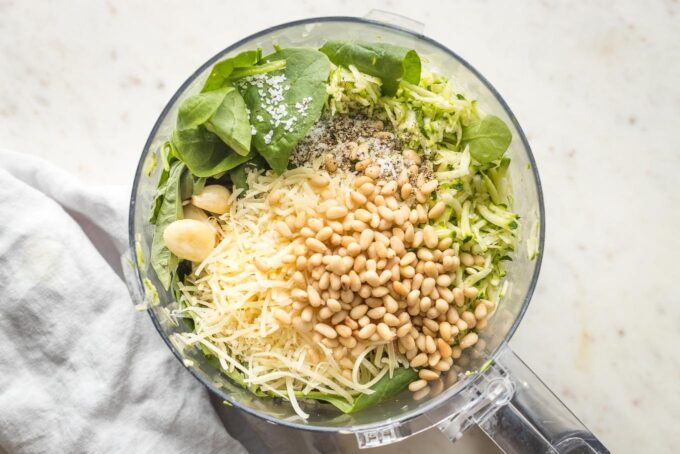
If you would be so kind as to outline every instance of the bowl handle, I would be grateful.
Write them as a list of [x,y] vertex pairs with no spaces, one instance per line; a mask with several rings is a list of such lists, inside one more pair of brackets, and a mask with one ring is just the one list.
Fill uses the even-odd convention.
[[474,381],[479,398],[472,408],[440,423],[437,427],[453,442],[458,439],[466,428],[473,424],[478,425],[498,446],[504,453],[610,453],[607,449],[510,348],[506,344],[494,361],[482,368],[479,379]]
[[382,22],[419,34],[423,33],[425,28],[425,24],[404,16],[388,11],[377,9],[372,9],[363,17],[366,19]]

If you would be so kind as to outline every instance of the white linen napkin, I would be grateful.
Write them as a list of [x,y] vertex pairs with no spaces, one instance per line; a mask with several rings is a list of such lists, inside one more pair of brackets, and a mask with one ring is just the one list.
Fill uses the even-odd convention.
[[118,274],[120,253],[126,243],[126,224],[129,192],[126,188],[86,186],[64,172],[34,157],[0,150],[0,381],[0,451],[11,453],[149,452],[158,453],[246,453],[239,442],[229,436],[207,398],[207,392],[181,367],[156,333],[148,316],[134,311],[125,285]]

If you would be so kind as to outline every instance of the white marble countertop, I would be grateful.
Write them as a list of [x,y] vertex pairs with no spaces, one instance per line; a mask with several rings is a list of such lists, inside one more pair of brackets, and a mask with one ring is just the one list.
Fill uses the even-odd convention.
[[[613,452],[675,452],[680,441],[680,349],[680,269],[674,254],[680,254],[680,186],[676,186],[680,163],[680,11],[679,1],[628,2],[463,2],[429,1],[417,12],[413,2],[365,0],[357,11],[357,3],[295,0],[273,4],[258,0],[239,4],[208,0],[199,3],[180,1],[156,2],[25,2],[0,0],[0,146],[40,155],[92,183],[129,184],[146,137],[163,106],[186,77],[206,59],[242,36],[278,23],[309,16],[332,15],[362,15],[371,8],[388,9],[426,23],[426,33],[457,51],[487,76],[509,103],[529,137],[543,181],[547,210],[547,240],[543,270],[533,302],[511,345]],[[431,431],[388,452],[437,452],[448,448],[442,434]],[[491,445],[473,432],[454,451],[489,451]]]

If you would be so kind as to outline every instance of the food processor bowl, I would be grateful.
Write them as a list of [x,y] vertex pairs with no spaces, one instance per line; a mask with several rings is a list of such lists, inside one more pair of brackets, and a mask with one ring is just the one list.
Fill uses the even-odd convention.
[[[539,175],[527,140],[512,112],[492,85],[468,63],[448,48],[422,34],[422,25],[405,18],[382,12],[372,12],[366,18],[346,17],[311,18],[275,26],[238,41],[207,61],[178,89],[160,115],[143,149],[135,176],[129,215],[130,248],[123,260],[127,281],[133,300],[147,310],[157,330],[173,353],[198,380],[227,403],[269,422],[299,429],[326,432],[355,433],[360,447],[370,447],[394,442],[435,426],[455,441],[471,424],[478,424],[505,452],[607,452],[605,448],[508,348],[507,343],[521,321],[533,293],[539,273],[544,243],[544,209]],[[153,228],[148,220],[161,166],[152,164],[174,128],[178,107],[186,97],[198,92],[216,62],[245,50],[261,47],[266,55],[277,44],[283,47],[319,47],[329,39],[344,40],[381,41],[415,49],[426,64],[434,66],[451,78],[460,91],[476,99],[481,111],[501,117],[512,131],[513,140],[506,154],[512,159],[509,170],[513,187],[515,209],[521,217],[518,248],[507,267],[509,287],[484,331],[480,332],[480,342],[455,363],[467,373],[451,370],[445,379],[446,387],[438,394],[415,402],[408,391],[386,401],[352,414],[343,414],[331,405],[304,400],[299,403],[310,418],[305,421],[298,417],[289,402],[279,398],[258,397],[235,383],[210,362],[198,348],[185,346],[175,340],[175,334],[192,330],[184,320],[173,316],[172,311],[178,307],[172,291],[164,291],[146,258],[150,256]]]

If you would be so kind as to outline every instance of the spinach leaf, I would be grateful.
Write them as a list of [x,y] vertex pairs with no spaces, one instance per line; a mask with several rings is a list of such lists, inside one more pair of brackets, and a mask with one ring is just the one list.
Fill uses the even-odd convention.
[[344,66],[354,65],[360,71],[378,77],[382,80],[382,95],[392,96],[396,93],[401,79],[413,84],[418,84],[420,80],[421,68],[420,58],[415,50],[384,43],[371,43],[356,41],[327,41],[320,49],[335,65]]
[[193,179],[192,194],[190,195],[194,195],[198,194],[203,191],[204,186],[205,188],[206,181],[207,179],[203,177],[194,177]]
[[169,175],[169,170],[163,169],[160,175],[158,185],[154,197],[152,204],[152,208],[151,213],[149,219],[149,224],[156,224],[157,219],[162,203],[165,192],[167,186],[167,182]]
[[218,90],[196,94],[184,100],[179,109],[177,123],[177,129],[182,130],[193,129],[202,125],[215,134],[240,155],[245,156],[250,152],[251,130],[245,103],[239,92],[233,87],[225,87]]
[[286,65],[286,60],[277,60],[271,62],[254,66],[239,68],[234,69],[234,70],[229,78],[230,82],[244,77],[271,72],[277,70],[284,68]]
[[305,394],[301,392],[296,392],[295,394],[296,398],[301,399],[311,399],[325,402],[331,404],[337,408],[344,413],[352,413],[353,405],[348,402],[345,398],[338,396],[329,394],[325,394],[317,391],[310,391],[309,393]]
[[499,118],[492,115],[488,115],[480,120],[465,127],[462,130],[461,144],[469,147],[469,152],[474,159],[481,164],[486,164],[501,158],[511,143],[512,135],[506,124]]
[[[163,232],[168,225],[176,220],[183,219],[182,196],[191,192],[192,180],[190,175],[185,171],[186,167],[183,163],[176,161],[171,166],[156,221],[151,250],[151,264],[164,288],[168,289],[179,260],[166,248],[163,238]],[[188,179],[183,175],[189,175]]]
[[250,187],[247,182],[247,178],[246,169],[247,163],[239,166],[229,171],[229,176],[234,188],[240,188],[246,190]]
[[203,126],[188,129],[174,129],[171,140],[179,159],[184,162],[193,175],[200,177],[209,177],[231,169],[249,160],[251,155],[242,156],[230,150],[220,138],[209,131]]
[[387,374],[370,388],[375,392],[369,395],[367,394],[361,394],[355,399],[353,404],[349,404],[345,399],[335,395],[312,391],[306,394],[296,393],[296,397],[312,399],[326,402],[333,405],[344,413],[354,413],[384,401],[391,397],[395,396],[401,392],[414,380],[418,377],[418,373],[414,369],[408,368],[396,368],[391,378]]
[[252,134],[246,105],[240,93],[234,87],[227,87],[218,91],[226,91],[221,103],[205,125],[208,130],[214,133],[235,151],[238,155],[245,156],[250,152],[250,147]]
[[232,58],[226,59],[214,65],[201,91],[206,92],[222,88],[226,84],[234,69],[249,67],[255,65],[259,60],[261,56],[261,48],[253,51],[245,51]]
[[249,188],[247,181],[247,172],[262,169],[268,169],[269,167],[267,163],[262,156],[255,154],[251,160],[229,171],[229,177],[234,188],[240,188],[246,190]]
[[414,369],[408,368],[399,368],[394,370],[392,377],[387,374],[370,389],[376,391],[370,395],[364,394],[360,395],[355,401],[350,413],[354,413],[370,406],[375,405],[387,399],[396,395],[401,392],[413,381],[418,377],[418,373]]
[[177,129],[187,129],[194,128],[209,121],[223,102],[227,91],[234,89],[230,87],[205,93],[200,93],[189,97],[184,100],[180,106],[177,117]]
[[326,82],[330,69],[330,62],[324,54],[316,50],[299,48],[288,48],[276,52],[263,59],[264,63],[280,60],[286,60],[285,68],[262,75],[241,79],[238,83],[247,105],[251,112],[251,121],[256,131],[253,142],[257,150],[278,174],[287,169],[289,153],[320,117],[324,105]]
[[170,141],[166,141],[159,152],[163,166],[161,170],[157,187],[152,204],[152,208],[149,220],[149,224],[155,224],[165,191],[170,169],[170,164],[177,159],[173,154],[172,146]]

